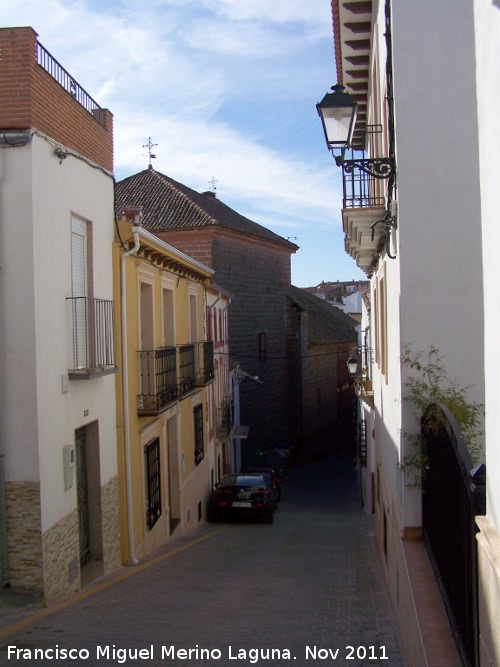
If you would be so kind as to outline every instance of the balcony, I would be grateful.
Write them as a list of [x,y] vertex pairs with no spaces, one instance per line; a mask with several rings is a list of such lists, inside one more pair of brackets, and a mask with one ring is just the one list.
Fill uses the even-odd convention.
[[144,350],[139,352],[140,374],[140,392],[137,398],[137,412],[142,415],[157,414],[165,409],[173,402],[178,399],[179,393],[177,381],[177,352],[176,347],[166,347],[153,350]]
[[217,407],[217,426],[216,435],[219,440],[228,440],[230,436],[232,425],[232,400],[227,396]]
[[215,376],[214,353],[214,346],[213,341],[204,341],[196,343],[196,367],[197,371],[196,376],[196,383],[198,386],[202,386],[213,380]]
[[[360,152],[351,150],[351,154],[342,167],[343,183],[343,205],[342,214],[343,230],[345,234],[345,250],[366,274],[370,275],[373,262],[376,255],[380,250],[385,238],[386,228],[385,221],[387,213],[387,194],[388,182],[386,178],[381,178],[374,175],[384,173],[387,166],[384,160],[364,159],[365,152],[361,150],[361,158],[355,155]],[[370,134],[374,134],[374,129]]]
[[179,345],[179,396],[181,397],[193,390],[196,385],[195,344]]
[[137,397],[137,408],[140,415],[158,414],[167,408],[171,403],[182,398],[190,393],[198,386],[203,386],[214,378],[214,362],[213,341],[208,341],[148,350],[139,351],[140,377],[140,392]]
[[114,305],[113,301],[87,297],[73,297],[66,299],[71,307],[73,365],[69,370],[69,377],[73,379],[87,379],[117,372],[115,357],[114,330]]

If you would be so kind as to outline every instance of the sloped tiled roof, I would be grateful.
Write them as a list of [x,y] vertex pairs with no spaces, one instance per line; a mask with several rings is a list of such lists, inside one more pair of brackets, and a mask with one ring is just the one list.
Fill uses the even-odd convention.
[[315,345],[342,342],[356,341],[357,337],[354,327],[358,323],[339,309],[320,298],[292,285],[288,291],[289,298],[301,309],[308,312],[308,337],[309,343]]
[[216,198],[213,193],[199,193],[150,168],[116,183],[115,196],[115,207],[118,218],[122,209],[132,206],[141,206],[143,213],[143,227],[154,233],[171,230],[190,229],[217,226],[261,238],[285,246],[292,252],[298,250],[297,246],[266,228],[241,215]]

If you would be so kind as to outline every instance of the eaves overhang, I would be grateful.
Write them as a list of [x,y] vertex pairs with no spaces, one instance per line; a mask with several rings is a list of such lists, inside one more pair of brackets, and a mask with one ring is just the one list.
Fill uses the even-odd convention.
[[140,226],[133,227],[130,221],[117,220],[119,233],[127,234],[127,240],[122,243],[124,250],[130,251],[134,246],[133,229],[137,232],[140,245],[136,255],[140,259],[142,258],[161,269],[184,276],[190,279],[208,284],[215,273],[213,269],[203,264],[164,241],[152,233]]
[[353,137],[353,147],[357,150],[365,150],[368,104],[370,61],[373,21],[373,4],[371,0],[332,0],[332,10],[337,82],[345,86],[346,90],[357,102],[359,106],[358,114]]

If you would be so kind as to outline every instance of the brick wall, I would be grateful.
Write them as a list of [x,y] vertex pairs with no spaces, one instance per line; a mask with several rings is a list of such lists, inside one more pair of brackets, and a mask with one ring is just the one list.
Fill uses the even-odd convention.
[[111,112],[104,110],[104,127],[82,106],[47,72],[37,62],[36,52],[37,35],[32,28],[0,28],[0,98],[3,102],[0,106],[0,130],[23,130],[36,129],[109,171],[113,171],[113,118]]
[[155,232],[158,237],[206,266],[212,268],[212,231],[199,228],[195,233],[191,230],[184,231],[178,230],[174,230],[166,232]]

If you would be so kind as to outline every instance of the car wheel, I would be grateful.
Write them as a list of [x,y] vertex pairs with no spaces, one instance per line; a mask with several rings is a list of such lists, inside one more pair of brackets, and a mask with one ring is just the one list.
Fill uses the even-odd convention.
[[207,520],[212,523],[218,522],[219,521],[219,517],[217,513],[216,513],[214,509],[210,508],[207,514]]
[[264,522],[268,524],[272,524],[274,520],[274,513],[272,508],[271,508],[266,515],[264,519]]

